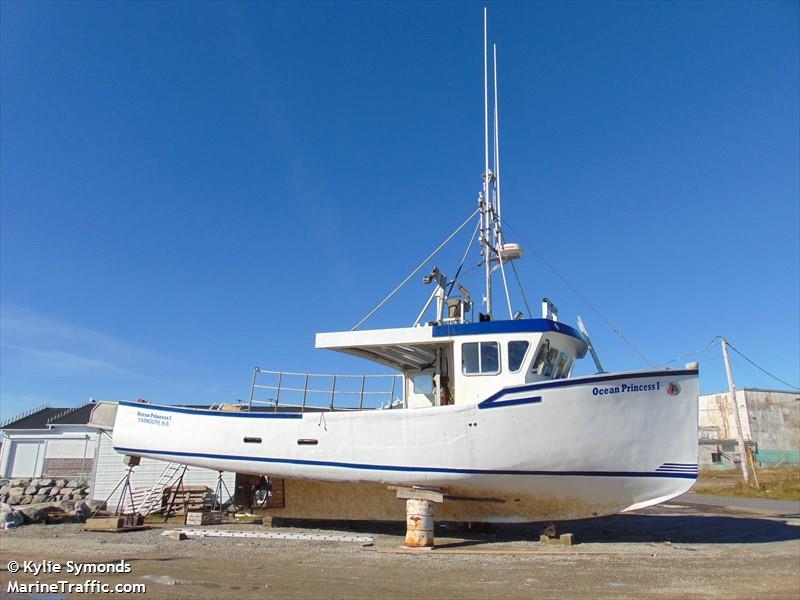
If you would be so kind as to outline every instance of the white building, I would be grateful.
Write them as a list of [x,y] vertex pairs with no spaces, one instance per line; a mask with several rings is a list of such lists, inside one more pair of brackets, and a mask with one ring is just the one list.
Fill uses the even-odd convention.
[[[0,427],[0,478],[49,478],[86,480],[90,483],[92,499],[109,501],[110,506],[116,505],[122,487],[114,491],[128,470],[122,455],[113,450],[110,435],[88,425],[94,402],[75,408],[62,408],[40,407],[11,419]],[[131,483],[132,489],[152,487],[158,480],[168,463],[142,458],[141,464],[134,469]],[[189,468],[184,477],[183,484],[189,486],[203,485],[215,490],[219,473],[207,469]],[[234,492],[235,473],[224,473],[223,478],[230,492]]]

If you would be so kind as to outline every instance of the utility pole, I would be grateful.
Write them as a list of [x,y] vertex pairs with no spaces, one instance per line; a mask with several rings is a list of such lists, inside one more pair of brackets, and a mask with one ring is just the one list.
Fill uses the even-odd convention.
[[749,488],[752,485],[751,480],[749,455],[749,451],[745,445],[743,430],[738,403],[736,397],[736,387],[734,381],[728,350],[726,338],[722,337],[721,342],[728,382],[733,404],[737,434],[737,439],[740,451],[740,463],[744,481]]

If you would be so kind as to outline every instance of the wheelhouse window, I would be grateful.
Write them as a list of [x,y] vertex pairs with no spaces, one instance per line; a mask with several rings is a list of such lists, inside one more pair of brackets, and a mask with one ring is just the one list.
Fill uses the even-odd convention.
[[550,348],[549,340],[545,340],[540,347],[531,368],[531,373],[538,375],[543,375],[544,368]]
[[554,380],[565,376],[564,371],[567,364],[568,359],[567,355],[563,352],[559,352],[558,358],[553,376]]
[[500,372],[499,353],[499,347],[497,342],[476,342],[462,344],[462,372],[468,375],[485,374],[496,374]]
[[531,367],[531,373],[543,377],[556,379],[568,377],[574,360],[566,353],[550,346],[549,340],[545,340],[539,349]]
[[511,372],[518,372],[521,367],[529,346],[529,341],[510,341],[508,344],[508,367]]

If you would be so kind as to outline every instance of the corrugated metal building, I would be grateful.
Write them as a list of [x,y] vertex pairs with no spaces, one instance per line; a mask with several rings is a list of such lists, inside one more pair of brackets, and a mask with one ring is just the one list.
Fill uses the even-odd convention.
[[699,464],[704,465],[733,466],[739,462],[740,458],[734,410],[739,410],[745,444],[753,443],[756,461],[762,466],[786,464],[800,464],[800,392],[746,388],[737,390],[735,404],[729,392],[701,395],[699,399]]

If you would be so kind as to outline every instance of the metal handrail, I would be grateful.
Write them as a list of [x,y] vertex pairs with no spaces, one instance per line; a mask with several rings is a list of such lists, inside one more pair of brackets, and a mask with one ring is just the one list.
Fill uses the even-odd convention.
[[[364,398],[386,396],[389,400],[388,405],[382,408],[394,408],[396,404],[395,394],[398,378],[404,377],[399,374],[373,375],[327,374],[264,370],[255,366],[248,403],[248,407],[251,411],[254,404],[271,405],[277,413],[282,393],[302,393],[302,404],[298,405],[289,401],[280,405],[288,409],[298,409],[302,413],[307,407],[319,410],[368,410],[380,407],[364,406]],[[382,379],[391,381],[391,388],[387,391],[370,391],[365,389],[367,379],[374,380]],[[360,380],[360,390],[337,389],[337,379]],[[325,406],[308,405],[309,394],[323,394],[330,397]],[[358,407],[348,406],[336,406],[337,396],[359,397]],[[256,388],[275,391],[275,398],[264,400],[255,399]],[[323,389],[319,387],[309,387],[310,380],[316,378],[328,378],[331,383],[330,387]],[[277,380],[276,386],[257,383],[260,374],[275,376]],[[303,377],[303,387],[287,385],[285,379],[287,377]]]
[[[299,388],[295,388],[284,386],[272,386],[256,384],[254,388],[288,391],[322,393],[330,393],[332,389],[325,389]],[[365,396],[368,395],[390,395],[391,392],[358,391],[340,390],[336,390],[336,394],[340,394],[345,395],[345,394]]]
[[403,376],[399,374],[345,374],[317,373],[295,372],[283,371],[265,370],[255,366],[256,373],[261,373],[279,375],[299,376],[341,378],[353,378],[357,379],[368,378],[378,378],[401,377]]

